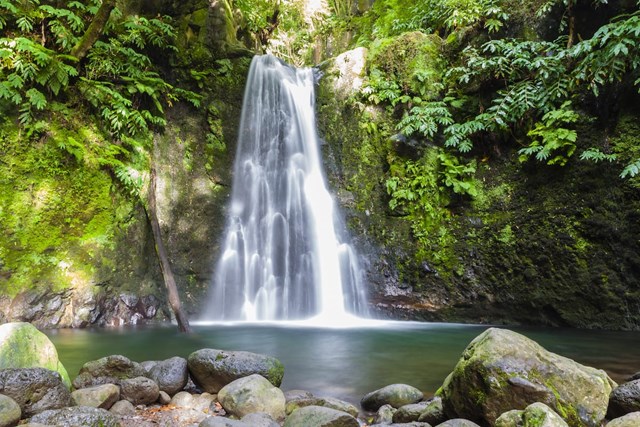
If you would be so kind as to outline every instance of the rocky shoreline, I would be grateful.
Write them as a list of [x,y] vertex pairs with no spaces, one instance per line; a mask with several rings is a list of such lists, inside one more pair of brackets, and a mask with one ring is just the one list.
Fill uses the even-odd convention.
[[597,427],[640,427],[640,373],[619,386],[603,371],[578,364],[574,361],[547,351],[532,340],[506,329],[489,328],[468,345],[454,369],[434,396],[424,396],[421,391],[407,384],[392,384],[367,394],[357,404],[300,390],[283,391],[279,388],[286,370],[279,360],[270,356],[246,352],[203,349],[191,353],[187,358],[175,357],[166,360],[136,362],[118,354],[85,363],[72,382],[57,358],[55,347],[45,336],[29,323],[8,323],[0,326],[0,427],[84,426],[121,427],[181,426],[198,427],[345,427],[374,426],[461,427],[491,426],[502,427]]

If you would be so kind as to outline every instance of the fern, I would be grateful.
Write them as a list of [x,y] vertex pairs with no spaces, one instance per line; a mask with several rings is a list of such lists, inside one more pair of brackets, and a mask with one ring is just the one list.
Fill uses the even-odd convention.
[[623,170],[620,175],[621,178],[632,178],[638,176],[640,173],[640,159],[638,159],[633,162],[627,165]]
[[525,161],[534,155],[537,160],[544,161],[550,165],[556,164],[561,165],[565,165],[576,149],[577,132],[573,129],[569,129],[563,126],[575,123],[579,117],[570,107],[570,102],[565,102],[559,109],[550,111],[543,116],[542,121],[536,124],[535,128],[527,133],[533,140],[529,146],[523,149],[519,150],[520,157],[520,161]]
[[618,159],[616,154],[610,154],[602,152],[600,149],[594,148],[593,147],[583,151],[580,155],[580,160],[592,161],[596,163],[603,161],[607,161],[612,162]]

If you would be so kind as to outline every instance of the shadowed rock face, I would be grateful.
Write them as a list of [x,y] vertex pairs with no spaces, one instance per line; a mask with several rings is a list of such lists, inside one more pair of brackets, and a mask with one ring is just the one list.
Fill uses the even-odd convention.
[[545,403],[573,426],[595,427],[600,425],[606,414],[609,395],[615,384],[604,371],[581,365],[574,361],[547,351],[532,340],[509,330],[490,328],[473,340],[465,350],[454,370],[446,379],[439,393],[442,398],[446,414],[451,418],[462,417],[484,424],[493,425],[498,417],[506,411],[525,407],[536,402]]

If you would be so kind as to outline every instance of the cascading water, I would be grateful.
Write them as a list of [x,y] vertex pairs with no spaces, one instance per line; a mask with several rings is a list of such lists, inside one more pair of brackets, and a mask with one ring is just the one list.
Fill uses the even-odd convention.
[[244,99],[235,164],[230,215],[222,256],[217,266],[211,298],[204,316],[206,320],[287,320],[317,317],[336,322],[351,314],[365,315],[365,305],[356,254],[338,233],[333,200],[326,187],[320,158],[315,120],[312,70],[291,68],[271,55],[255,56],[251,64]]

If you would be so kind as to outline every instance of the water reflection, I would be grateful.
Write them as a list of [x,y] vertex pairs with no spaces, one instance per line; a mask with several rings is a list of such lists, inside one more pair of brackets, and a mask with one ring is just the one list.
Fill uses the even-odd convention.
[[[48,332],[71,376],[75,376],[84,362],[112,354],[122,354],[136,361],[165,359],[176,355],[186,357],[193,351],[206,347],[230,350],[242,350],[268,354],[278,357],[285,364],[284,390],[305,389],[321,395],[329,395],[345,399],[355,403],[367,392],[391,383],[406,383],[414,385],[428,394],[435,392],[446,376],[453,368],[462,351],[472,339],[488,327],[482,326],[396,322],[377,326],[337,329],[298,326],[252,325],[245,324],[196,326],[194,334],[187,336],[177,333],[172,326],[149,328],[106,330],[64,330]],[[512,328],[535,340],[548,349],[588,365],[606,370],[617,382],[640,370],[640,333],[543,329]]]

